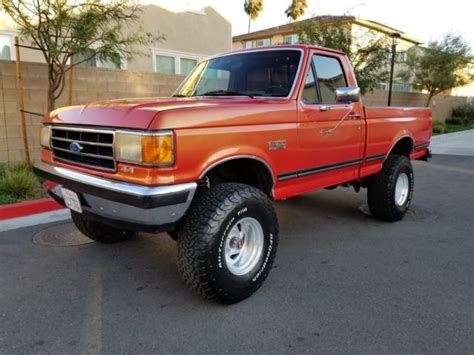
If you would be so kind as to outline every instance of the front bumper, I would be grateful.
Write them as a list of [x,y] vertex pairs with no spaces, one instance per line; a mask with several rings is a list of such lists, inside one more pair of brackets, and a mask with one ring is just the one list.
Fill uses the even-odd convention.
[[[43,162],[35,163],[34,169],[35,173],[48,180],[53,181],[79,194],[83,209],[87,214],[100,216],[110,220],[134,225],[137,230],[141,225],[145,231],[157,226],[171,226],[180,220],[189,207],[194,196],[197,186],[196,182],[172,185],[151,187],[117,181],[79,172],[66,168],[54,166]],[[61,190],[57,188],[50,192],[56,200],[62,201]]]

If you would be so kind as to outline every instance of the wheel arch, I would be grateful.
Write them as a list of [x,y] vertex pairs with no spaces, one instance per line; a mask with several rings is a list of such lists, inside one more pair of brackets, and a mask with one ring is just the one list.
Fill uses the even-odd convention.
[[[249,154],[240,154],[221,158],[210,164],[204,169],[199,178],[203,180],[206,176],[208,177],[220,169],[225,169],[232,172],[239,181],[233,181],[236,182],[240,182],[249,184],[260,189],[272,198],[276,179],[270,164],[264,159],[258,156]],[[243,176],[245,172],[244,170],[239,171],[236,169],[244,163],[250,164],[252,172],[256,170],[262,174],[255,174],[255,180],[249,180]]]
[[414,141],[413,137],[409,134],[405,134],[400,136],[392,143],[392,144],[386,156],[386,158],[390,155],[396,154],[403,155],[409,158],[414,149]]

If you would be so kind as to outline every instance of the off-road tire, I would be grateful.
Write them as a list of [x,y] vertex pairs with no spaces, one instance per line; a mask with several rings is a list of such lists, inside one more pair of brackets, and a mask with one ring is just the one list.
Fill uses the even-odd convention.
[[[204,191],[197,195],[179,229],[177,262],[180,275],[188,287],[210,300],[225,304],[236,303],[248,297],[258,290],[268,275],[274,260],[278,244],[278,221],[272,202],[266,194],[255,188],[247,185],[234,183],[223,183]],[[246,217],[251,217],[259,221],[263,231],[263,249],[260,259],[254,268],[245,275],[237,276],[230,272],[225,261],[223,244],[229,230],[241,220]]]
[[117,229],[110,226],[88,218],[84,215],[73,211],[71,211],[71,216],[73,221],[75,225],[79,230],[83,234],[94,241],[106,244],[112,244],[128,240],[134,237],[137,233],[130,231]]
[[[389,155],[385,161],[381,172],[369,178],[368,189],[368,203],[371,215],[380,220],[394,222],[402,219],[406,213],[410,205],[413,195],[414,181],[413,170],[410,161],[407,157],[400,155]],[[408,177],[409,185],[408,195],[404,204],[400,206],[395,203],[395,188],[398,176],[404,172]]]
[[170,238],[175,241],[178,239],[178,234],[177,230],[172,230],[174,231],[168,231],[167,233]]

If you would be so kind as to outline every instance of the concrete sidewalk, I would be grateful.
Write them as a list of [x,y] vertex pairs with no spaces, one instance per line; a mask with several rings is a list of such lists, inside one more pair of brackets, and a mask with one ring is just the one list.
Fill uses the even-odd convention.
[[470,130],[447,134],[440,135],[432,137],[430,148],[433,154],[437,154],[460,155],[470,156],[474,156],[474,129]]

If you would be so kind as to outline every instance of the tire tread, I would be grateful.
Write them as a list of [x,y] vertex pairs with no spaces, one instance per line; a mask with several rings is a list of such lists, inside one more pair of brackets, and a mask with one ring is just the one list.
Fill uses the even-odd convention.
[[227,293],[222,289],[208,271],[210,267],[210,254],[211,245],[223,221],[231,210],[238,204],[246,200],[254,200],[262,204],[276,222],[276,214],[271,201],[263,192],[251,186],[235,183],[224,183],[204,191],[197,195],[181,226],[178,241],[178,253],[177,262],[180,275],[187,286],[207,299],[222,303],[235,303],[249,296],[259,288],[265,279],[272,265],[278,242],[278,224],[276,223],[276,230],[273,247],[275,251],[268,262],[268,266],[265,271],[254,284],[252,288],[248,290],[242,295],[234,296]]

